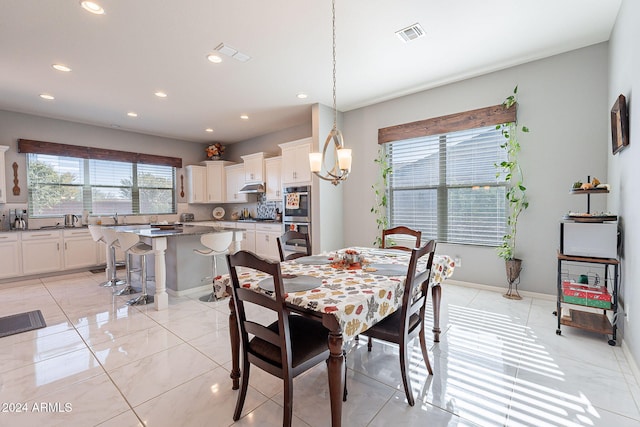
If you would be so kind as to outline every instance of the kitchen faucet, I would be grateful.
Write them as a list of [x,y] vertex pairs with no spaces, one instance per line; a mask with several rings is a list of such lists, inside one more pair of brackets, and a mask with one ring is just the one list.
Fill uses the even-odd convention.
[[114,224],[117,225],[118,225],[118,216],[117,211],[113,217],[112,217],[114,220]]

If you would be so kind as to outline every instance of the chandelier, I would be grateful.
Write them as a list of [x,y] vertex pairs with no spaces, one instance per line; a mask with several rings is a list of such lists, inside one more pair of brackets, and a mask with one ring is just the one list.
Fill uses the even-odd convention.
[[[337,119],[338,113],[336,105],[336,35],[335,12],[335,0],[332,0],[332,27],[333,31],[332,35],[333,45],[333,101],[334,119],[333,126],[325,141],[323,151],[309,154],[310,167],[311,171],[321,179],[329,181],[336,186],[341,182],[346,180],[350,172],[352,160],[351,153],[351,149],[344,148],[344,143],[341,131],[337,129]],[[332,161],[331,170],[326,165],[327,161]]]

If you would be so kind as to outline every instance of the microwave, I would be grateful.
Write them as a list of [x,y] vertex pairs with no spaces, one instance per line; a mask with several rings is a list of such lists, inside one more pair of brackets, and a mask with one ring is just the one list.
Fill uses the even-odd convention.
[[572,256],[603,258],[609,258],[614,259],[618,257],[619,238],[618,223],[614,221],[610,222],[595,223],[577,222],[560,222],[560,252],[565,255]]

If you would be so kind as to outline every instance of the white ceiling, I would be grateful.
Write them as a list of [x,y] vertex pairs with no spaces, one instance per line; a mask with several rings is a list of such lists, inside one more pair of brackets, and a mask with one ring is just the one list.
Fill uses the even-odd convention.
[[[104,16],[91,15],[80,7],[78,0],[1,0],[0,5],[0,109],[9,110],[197,142],[219,141],[231,143],[308,122],[312,103],[332,105],[331,0],[96,0],[107,10]],[[622,0],[337,0],[337,102],[339,111],[348,110],[608,40]],[[222,42],[253,58],[245,64],[227,57],[218,65],[205,59]],[[426,30],[426,36],[405,45],[394,32],[417,22]],[[64,63],[74,70],[68,74],[51,69],[53,63]],[[40,92],[55,95],[53,102],[40,99]],[[153,95],[159,89],[169,94],[165,100]],[[298,92],[309,93],[307,100],[296,99]],[[137,119],[126,116],[129,110],[139,113]],[[240,114],[249,114],[250,120],[240,120]],[[203,131],[210,126],[214,133]]]

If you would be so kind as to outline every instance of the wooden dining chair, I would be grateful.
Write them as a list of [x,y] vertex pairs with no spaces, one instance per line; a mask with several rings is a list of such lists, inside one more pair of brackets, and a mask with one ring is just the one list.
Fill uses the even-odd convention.
[[406,239],[415,238],[415,248],[419,248],[421,244],[421,231],[414,230],[404,226],[399,226],[387,229],[382,231],[382,248],[393,249],[398,249],[408,251],[412,251],[412,248],[400,245],[394,245],[393,240],[387,236],[396,235],[410,236]]
[[[398,344],[401,373],[406,396],[410,406],[414,406],[415,402],[410,384],[409,371],[410,355],[408,351],[408,343],[418,335],[424,361],[430,375],[433,374],[426,346],[424,322],[429,285],[429,280],[436,244],[432,239],[423,246],[412,251],[402,297],[402,306],[394,313],[375,324],[362,334],[369,337],[368,351],[371,351],[371,338]],[[422,257],[427,257],[425,269],[416,274],[417,266]]]
[[[327,360],[329,355],[328,344],[329,330],[323,327],[321,322],[298,315],[291,314],[285,303],[285,293],[279,263],[267,261],[248,251],[240,251],[235,254],[227,256],[232,285],[233,297],[240,334],[243,359],[241,385],[233,418],[236,422],[241,416],[249,382],[250,364],[254,365],[273,375],[282,379],[284,384],[284,411],[283,426],[290,426],[292,421],[293,393],[293,378],[322,362]],[[237,267],[246,267],[266,273],[273,277],[275,298],[241,287],[238,277]],[[264,318],[264,312],[258,317],[254,318],[248,314],[259,310],[245,310],[245,304],[249,305],[253,304],[273,311],[277,316],[278,320],[266,326],[259,321]],[[249,340],[249,334],[255,336]]]
[[[291,230],[286,232],[281,236],[277,238],[278,248],[281,261],[290,260],[311,255],[311,248],[308,234],[306,234]],[[285,250],[284,246],[290,244],[294,244],[300,247],[305,247],[305,252],[295,252],[285,256]]]

